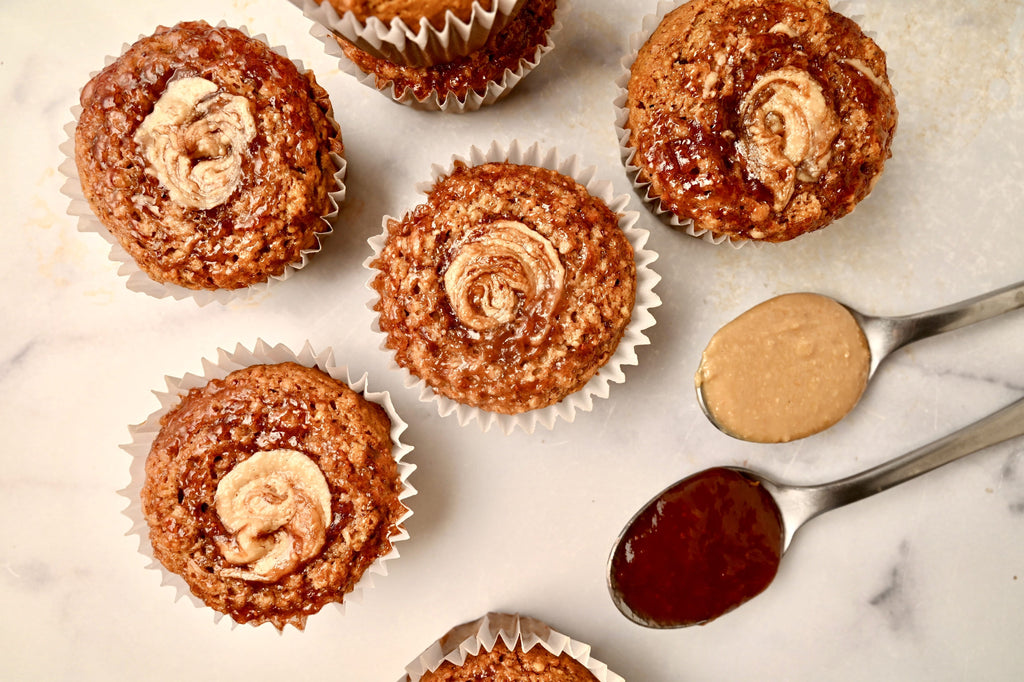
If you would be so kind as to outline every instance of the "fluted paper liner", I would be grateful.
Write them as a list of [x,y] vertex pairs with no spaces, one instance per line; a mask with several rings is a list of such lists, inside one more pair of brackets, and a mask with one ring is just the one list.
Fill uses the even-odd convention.
[[[121,446],[132,458],[130,466],[130,481],[127,487],[118,492],[129,501],[123,512],[132,523],[126,535],[138,537],[140,553],[148,560],[147,568],[160,571],[162,575],[161,586],[172,586],[175,591],[174,602],[186,596],[196,607],[210,610],[216,624],[227,615],[211,608],[193,594],[183,578],[167,569],[154,557],[149,539],[149,529],[141,506],[141,491],[146,480],[145,464],[153,443],[160,430],[160,421],[190,389],[204,386],[214,379],[222,379],[232,372],[253,365],[292,362],[308,367],[317,367],[335,379],[343,382],[365,399],[383,407],[391,421],[392,455],[398,465],[398,473],[402,486],[398,500],[405,500],[417,493],[407,480],[416,467],[402,460],[414,449],[400,440],[408,425],[397,413],[387,391],[371,391],[366,373],[354,380],[348,367],[336,364],[332,348],[316,352],[308,340],[297,354],[282,344],[272,346],[259,338],[251,350],[239,343],[233,352],[219,347],[215,360],[203,358],[200,374],[188,373],[180,377],[165,376],[166,391],[153,391],[161,406],[142,423],[128,427],[132,441]],[[405,511],[390,532],[391,551],[370,564],[350,593],[343,595],[345,600],[326,604],[321,612],[333,605],[343,612],[345,603],[361,600],[363,591],[373,587],[373,575],[387,575],[387,563],[399,556],[395,543],[410,538],[403,524],[413,513],[404,501]],[[228,616],[232,629],[239,624]]]
[[594,398],[608,398],[611,384],[625,382],[623,367],[638,364],[636,348],[651,343],[644,331],[656,324],[651,310],[662,303],[654,288],[661,278],[650,266],[659,256],[645,247],[650,232],[636,226],[639,212],[626,210],[630,200],[627,195],[614,196],[611,182],[596,180],[596,167],[583,167],[577,155],[562,159],[556,149],[544,150],[536,143],[524,149],[518,139],[506,148],[494,142],[485,151],[473,146],[467,158],[455,156],[447,167],[432,165],[431,181],[418,185],[417,190],[427,194],[436,182],[452,172],[457,161],[472,166],[490,162],[505,162],[549,168],[572,178],[619,215],[619,226],[634,248],[636,271],[636,296],[631,318],[612,357],[583,387],[553,405],[514,415],[492,412],[458,402],[437,393],[422,379],[397,364],[394,352],[386,346],[387,336],[379,327],[379,314],[373,309],[381,297],[371,284],[378,272],[372,264],[380,255],[387,239],[389,222],[398,219],[385,215],[382,220],[382,232],[368,240],[373,254],[362,263],[371,274],[367,286],[372,296],[367,305],[374,314],[373,330],[381,336],[381,349],[390,355],[392,368],[406,374],[405,386],[419,389],[421,402],[434,402],[441,417],[454,414],[462,426],[476,419],[485,432],[495,424],[507,435],[518,427],[531,434],[539,423],[550,430],[559,418],[572,423],[577,411],[592,411]]
[[[640,50],[667,14],[684,3],[671,0],[659,0],[655,13],[643,16],[640,30],[629,37],[627,52],[621,61],[621,71],[616,81],[618,93],[613,102],[616,110],[615,130],[619,143],[621,159],[636,192],[648,205],[655,215],[670,226],[709,243],[716,245],[726,243],[735,248],[739,248],[751,242],[757,246],[765,243],[760,241],[734,238],[723,234],[716,234],[709,230],[696,228],[692,220],[680,218],[662,205],[660,198],[650,193],[650,183],[639,180],[639,167],[633,164],[635,150],[629,145],[629,139],[627,99],[631,68]],[[863,12],[863,4],[858,0],[832,2],[832,10],[843,14],[856,20]]]
[[447,660],[458,667],[464,664],[468,658],[493,649],[499,639],[512,651],[518,646],[525,652],[539,645],[555,656],[566,654],[581,663],[600,682],[625,682],[624,678],[609,670],[608,666],[591,656],[591,647],[555,630],[540,620],[521,615],[490,612],[476,620],[455,627],[427,648],[412,662],[406,666],[406,674],[397,682],[418,682],[426,672],[433,672]]
[[505,97],[528,74],[540,64],[541,58],[555,48],[554,40],[563,27],[562,20],[571,7],[570,0],[558,0],[555,4],[553,25],[546,31],[543,43],[536,46],[533,57],[520,59],[516,70],[506,69],[499,79],[490,81],[481,93],[470,88],[462,98],[451,92],[442,94],[435,90],[421,99],[416,96],[411,88],[404,88],[400,93],[392,80],[382,81],[379,85],[375,74],[365,72],[356,64],[348,58],[330,30],[321,24],[313,24],[310,29],[311,35],[323,43],[327,54],[338,59],[340,69],[355,78],[364,85],[372,88],[396,102],[421,110],[454,113],[467,113],[495,103]]
[[370,17],[364,24],[351,11],[341,14],[325,0],[321,3],[311,0],[290,0],[310,20],[372,55],[405,66],[422,67],[445,63],[479,49],[493,32],[500,31],[519,10],[524,0],[494,0],[491,10],[487,10],[478,2],[474,2],[470,18],[464,22],[448,10],[443,28],[434,28],[426,18],[421,19],[418,26],[410,27],[400,17],[386,23],[375,17]]
[[[57,169],[66,179],[60,191],[69,199],[68,214],[78,219],[77,231],[97,233],[111,245],[109,259],[119,264],[118,275],[127,278],[126,285],[129,290],[161,299],[170,297],[176,300],[191,298],[201,307],[213,302],[224,304],[249,300],[264,292],[276,281],[284,281],[306,266],[312,256],[322,249],[322,240],[333,232],[333,226],[346,195],[345,181],[347,162],[341,155],[331,152],[330,157],[338,169],[334,174],[335,189],[329,193],[329,212],[322,216],[326,229],[316,234],[316,245],[300,252],[300,260],[286,266],[282,273],[269,276],[267,280],[240,289],[191,289],[174,284],[157,282],[148,276],[93,212],[83,192],[75,158],[75,132],[82,109],[78,104],[71,108],[72,121],[63,127],[68,138],[58,147],[65,157]],[[246,35],[267,45],[275,52],[287,58],[287,49],[282,46],[271,46],[266,36],[262,34],[252,36],[245,26],[232,26]],[[307,72],[301,60],[290,60],[302,74]],[[328,119],[335,130],[340,132],[340,127],[329,111]],[[117,57],[106,56],[104,67],[116,61]],[[121,51],[122,55],[130,48],[131,44],[125,43]],[[219,22],[216,28],[229,28],[225,22]],[[89,80],[95,77],[100,71],[95,71],[89,74]],[[139,35],[140,40],[149,36]]]

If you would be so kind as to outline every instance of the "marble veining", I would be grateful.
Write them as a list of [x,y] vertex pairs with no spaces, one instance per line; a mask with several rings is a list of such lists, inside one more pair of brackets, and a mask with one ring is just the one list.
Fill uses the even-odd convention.
[[876,607],[884,616],[889,628],[894,631],[901,631],[913,628],[913,622],[915,610],[908,578],[911,568],[916,563],[912,561],[910,542],[904,539],[899,545],[894,565],[888,572],[885,586],[868,600],[871,606]]

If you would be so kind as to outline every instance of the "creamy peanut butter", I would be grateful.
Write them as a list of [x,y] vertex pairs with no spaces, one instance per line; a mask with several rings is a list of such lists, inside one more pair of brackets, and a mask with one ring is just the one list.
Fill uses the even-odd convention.
[[784,210],[792,197],[797,181],[816,182],[826,168],[832,155],[832,143],[840,131],[840,122],[825,100],[820,84],[808,72],[792,67],[785,67],[766,74],[759,79],[743,99],[740,106],[741,128],[737,148],[746,161],[749,172],[773,192],[775,212]]
[[203,78],[183,78],[170,83],[136,132],[134,138],[148,164],[148,171],[157,177],[175,203],[188,208],[209,209],[224,203],[233,193],[241,178],[243,156],[257,131],[248,99],[221,92],[216,84]]
[[223,576],[263,582],[273,582],[290,573],[319,553],[326,539],[326,529],[331,519],[331,497],[325,478],[317,465],[308,456],[293,450],[280,449],[258,452],[233,468],[219,483],[214,499],[216,512],[225,528],[232,535],[231,539],[218,541],[218,548],[229,563],[248,567],[221,570]]
[[799,293],[773,298],[747,311],[720,329],[712,338],[704,352],[695,380],[707,408],[718,425],[727,432],[741,439],[758,442],[785,442],[805,437],[826,429],[842,419],[857,403],[866,386],[870,364],[870,353],[862,330],[850,312],[832,299],[815,294]]
[[[511,322],[524,307],[543,318],[550,318],[564,290],[565,271],[555,247],[542,235],[520,222],[501,220],[489,224],[471,234],[460,244],[444,275],[446,296],[460,322],[475,331],[484,331]],[[547,332],[547,325],[542,325],[531,340],[534,344],[542,341]]]

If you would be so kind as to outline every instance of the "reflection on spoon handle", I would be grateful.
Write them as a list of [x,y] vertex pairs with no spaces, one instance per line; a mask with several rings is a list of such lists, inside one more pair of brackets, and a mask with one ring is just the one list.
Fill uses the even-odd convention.
[[1024,434],[1024,397],[993,414],[942,438],[888,462],[858,474],[815,488],[822,506],[818,513],[854,502],[930,471],[964,456]]
[[873,353],[871,372],[875,369],[882,358],[898,348],[918,340],[960,328],[1024,307],[1024,282],[1019,282],[994,291],[956,303],[917,314],[890,318],[862,316],[860,320],[873,350],[878,347],[885,352]]

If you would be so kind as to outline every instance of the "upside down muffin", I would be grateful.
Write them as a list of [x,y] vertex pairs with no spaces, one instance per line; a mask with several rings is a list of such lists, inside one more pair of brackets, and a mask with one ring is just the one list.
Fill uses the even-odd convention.
[[392,454],[391,423],[384,409],[318,369],[289,362],[248,367],[189,391],[160,421],[160,430],[149,451],[141,499],[154,557],[168,570],[181,576],[198,599],[240,623],[304,626],[306,617],[331,602],[341,602],[373,562],[391,551],[391,537],[400,532],[399,522],[406,509],[399,499],[402,484]]
[[332,211],[329,193],[341,189],[335,177],[338,167],[331,155],[344,152],[327,94],[310,73],[301,73],[291,61],[238,30],[212,27],[199,21],[158,28],[153,35],[141,39],[86,84],[80,96],[82,109],[75,133],[75,158],[84,193],[93,212],[151,280],[193,289],[235,289],[266,281],[302,259],[302,253],[318,246],[318,234],[330,229],[323,216]]
[[421,379],[437,393],[458,402],[495,413],[516,414],[553,405],[584,386],[612,356],[630,320],[636,293],[636,268],[633,247],[619,226],[619,216],[572,178],[545,168],[498,161],[472,166],[459,162],[451,173],[435,182],[424,202],[399,220],[389,220],[384,246],[370,266],[378,271],[371,283],[381,298],[375,305],[381,329],[397,363]]
[[692,0],[669,12],[639,51],[630,71],[626,103],[628,139],[639,184],[650,183],[646,196],[683,221],[692,220],[694,228],[740,240],[784,241],[820,228],[850,212],[871,191],[888,157],[897,119],[894,95],[888,80],[884,52],[851,20],[831,10],[827,0]]
[[434,671],[425,673],[419,678],[420,682],[473,682],[481,680],[492,682],[597,682],[597,678],[580,662],[566,653],[555,655],[539,644],[525,651],[519,641],[512,650],[499,638],[491,650],[482,650],[476,655],[471,656],[461,665],[446,661]]
[[396,98],[400,98],[408,90],[421,102],[435,93],[441,103],[451,95],[463,101],[471,91],[483,95],[490,84],[500,82],[507,72],[515,72],[523,66],[532,67],[539,61],[539,50],[548,44],[548,33],[554,24],[556,0],[525,0],[521,8],[502,30],[491,33],[482,47],[464,56],[430,66],[415,66],[398,64],[360,49],[348,41],[338,37],[334,37],[347,58],[364,73],[373,75],[376,87],[382,90],[393,84]]

